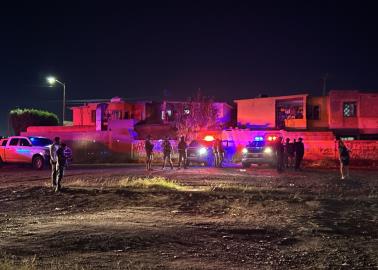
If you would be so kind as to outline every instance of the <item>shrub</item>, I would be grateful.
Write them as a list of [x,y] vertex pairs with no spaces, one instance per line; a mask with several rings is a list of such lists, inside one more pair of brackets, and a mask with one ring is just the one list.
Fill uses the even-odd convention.
[[26,131],[27,127],[32,126],[54,126],[58,125],[59,121],[57,115],[53,113],[45,111],[34,109],[14,109],[10,111],[10,121],[15,134],[19,136],[20,132]]

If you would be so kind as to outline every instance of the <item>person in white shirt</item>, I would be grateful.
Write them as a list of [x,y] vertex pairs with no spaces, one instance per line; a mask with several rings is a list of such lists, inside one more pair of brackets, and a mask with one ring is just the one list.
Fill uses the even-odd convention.
[[59,149],[60,145],[60,139],[59,137],[55,137],[54,142],[50,147],[50,158],[51,170],[52,170],[51,174],[52,186],[55,191],[55,189],[57,184],[57,180],[58,170],[57,163],[58,159],[57,154],[57,150]]

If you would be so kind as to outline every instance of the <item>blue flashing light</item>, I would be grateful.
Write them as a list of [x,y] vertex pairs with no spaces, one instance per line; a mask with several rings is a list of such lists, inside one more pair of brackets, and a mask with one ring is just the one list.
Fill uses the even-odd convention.
[[254,138],[254,141],[262,141],[265,139],[263,137],[259,136],[258,136]]

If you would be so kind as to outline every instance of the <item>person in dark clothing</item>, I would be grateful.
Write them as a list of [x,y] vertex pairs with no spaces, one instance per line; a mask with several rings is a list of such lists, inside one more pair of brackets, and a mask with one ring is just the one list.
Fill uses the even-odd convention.
[[284,146],[282,143],[282,137],[279,137],[276,142],[275,145],[276,163],[277,172],[282,172],[284,169]]
[[57,178],[56,182],[55,191],[57,192],[61,190],[61,182],[64,175],[64,171],[67,164],[67,158],[65,154],[66,146],[66,144],[62,143],[56,153],[57,159]]
[[168,137],[167,136],[163,142],[163,146],[162,144],[163,150],[163,170],[165,167],[167,159],[170,166],[172,170],[173,168],[173,164],[171,158],[172,151],[172,147]]
[[186,141],[185,143],[185,138],[186,137],[182,136],[178,145],[178,151],[179,155],[178,166],[179,170],[181,167],[181,165],[182,163],[185,169],[187,168],[187,146],[188,148]]
[[219,163],[219,159],[218,146],[218,139],[214,140],[212,148],[214,157],[214,166],[217,167]]
[[302,138],[299,138],[298,141],[295,146],[295,170],[301,170],[301,163],[303,159],[304,153],[304,145],[302,141]]
[[146,170],[148,171],[152,170],[151,163],[152,165],[153,154],[153,150],[154,146],[151,141],[151,136],[148,135],[145,142],[146,160]]
[[[350,151],[345,145],[343,141],[342,140],[338,140],[338,150],[339,154],[340,166],[341,179],[349,178],[349,173]],[[344,172],[345,170],[345,174]]]
[[286,138],[284,148],[284,166],[287,168],[289,168],[289,154],[290,148],[289,150],[290,146],[290,138]]
[[289,143],[288,152],[288,159],[289,167],[294,168],[295,164],[295,144],[293,143]]
[[224,155],[225,153],[223,145],[221,140],[219,139],[217,139],[216,142],[216,149],[217,147],[216,153],[217,151],[218,158],[216,166],[218,167],[222,167],[222,164],[224,159]]
[[50,156],[51,172],[51,176],[52,186],[55,191],[56,185],[58,171],[57,168],[57,152],[60,147],[60,139],[59,137],[55,137],[54,142],[50,147]]

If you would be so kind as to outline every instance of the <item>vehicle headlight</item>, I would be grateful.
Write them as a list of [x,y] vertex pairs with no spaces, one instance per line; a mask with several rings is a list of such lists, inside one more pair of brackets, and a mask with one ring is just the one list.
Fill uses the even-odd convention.
[[247,154],[248,153],[248,149],[247,148],[243,148],[242,151],[243,154]]
[[205,155],[207,153],[207,149],[204,147],[203,147],[199,149],[199,154],[201,155]]
[[269,154],[271,154],[273,152],[271,147],[267,147],[264,149],[264,153]]

